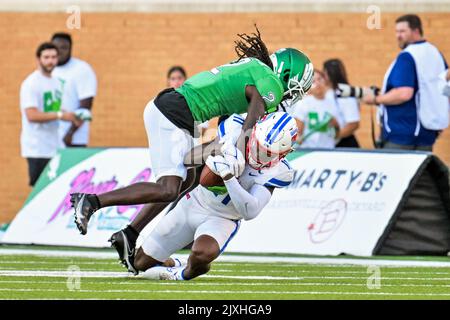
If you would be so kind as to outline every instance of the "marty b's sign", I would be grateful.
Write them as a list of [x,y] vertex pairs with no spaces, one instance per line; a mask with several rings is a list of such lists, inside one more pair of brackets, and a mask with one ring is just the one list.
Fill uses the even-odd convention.
[[[427,157],[427,154],[352,152],[348,151],[298,151],[289,155],[290,162],[295,171],[295,179],[289,187],[275,191],[269,204],[255,220],[241,223],[241,229],[229,244],[227,252],[295,253],[302,254],[335,255],[343,253],[358,255],[371,255],[378,241],[384,232],[417,170]],[[8,243],[62,245],[96,247],[109,247],[108,240],[112,233],[120,229],[133,220],[143,205],[110,207],[100,210],[91,218],[87,235],[83,236],[79,234],[73,221],[73,212],[70,201],[70,194],[74,192],[101,193],[122,187],[135,182],[154,181],[148,151],[143,148],[113,148],[109,149],[63,149],[49,164],[41,176],[35,188],[7,231],[2,241]],[[143,235],[147,234],[164,214],[164,212],[144,230]]]

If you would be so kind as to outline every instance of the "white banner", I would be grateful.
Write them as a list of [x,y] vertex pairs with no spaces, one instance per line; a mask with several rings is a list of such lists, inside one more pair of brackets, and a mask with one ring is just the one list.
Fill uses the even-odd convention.
[[269,204],[255,220],[241,223],[241,229],[228,246],[227,251],[248,252],[290,253],[320,255],[338,255],[342,253],[355,255],[370,256],[374,248],[408,187],[411,180],[427,156],[426,154],[313,151],[290,161],[291,165],[296,169],[295,181],[286,189],[276,190]]
[[[241,229],[227,247],[227,252],[253,252],[328,255],[348,254],[370,256],[377,243],[419,167],[426,158],[426,154],[312,151],[292,153],[290,162],[296,170],[295,180],[288,188],[275,191],[270,203],[255,220],[241,223]],[[18,214],[2,239],[5,243],[62,245],[96,247],[107,247],[110,235],[132,221],[142,206],[123,206],[106,208],[98,211],[91,219],[87,236],[80,235],[73,221],[73,211],[69,199],[72,192],[103,193],[138,181],[154,181],[147,149],[135,148],[126,149],[108,149],[64,150],[54,158],[44,172],[22,210]],[[144,231],[142,235],[148,234],[163,215],[159,215]]]
[[[10,243],[79,246],[94,247],[109,247],[108,240],[112,233],[119,230],[133,220],[143,205],[110,207],[97,211],[92,217],[89,223],[87,235],[80,235],[74,223],[73,209],[70,202],[70,194],[75,192],[94,193],[101,193],[129,185],[134,182],[149,181],[154,181],[150,164],[150,157],[147,149],[139,148],[119,149],[64,150],[52,160],[41,176],[32,194],[25,205],[13,221],[3,238],[1,242]],[[159,219],[155,219],[151,225],[155,224]],[[71,162],[75,162],[73,166],[67,164]],[[57,173],[64,170],[62,174]]]

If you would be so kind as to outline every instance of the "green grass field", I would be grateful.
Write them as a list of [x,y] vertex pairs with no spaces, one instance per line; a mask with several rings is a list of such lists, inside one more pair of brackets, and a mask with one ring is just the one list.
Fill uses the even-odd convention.
[[[209,274],[191,281],[180,282],[164,281],[152,281],[128,275],[115,259],[96,259],[76,257],[56,257],[29,255],[0,255],[0,299],[235,299],[414,299],[450,299],[450,267],[404,267],[382,266],[377,269],[354,265],[281,263],[216,262]],[[381,260],[372,260],[374,265]]]

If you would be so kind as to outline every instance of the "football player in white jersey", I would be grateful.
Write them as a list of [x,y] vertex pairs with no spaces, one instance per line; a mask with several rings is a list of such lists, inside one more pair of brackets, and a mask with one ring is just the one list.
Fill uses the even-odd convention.
[[[210,263],[220,255],[237,232],[242,219],[247,220],[255,218],[268,203],[275,188],[284,188],[292,182],[294,171],[284,157],[291,151],[297,135],[297,126],[295,120],[286,112],[276,112],[267,115],[257,122],[247,145],[246,164],[243,174],[237,178],[232,174],[233,171],[222,155],[209,156],[206,161],[207,166],[224,180],[224,187],[206,188],[200,185],[183,197],[174,209],[166,215],[144,241],[135,258],[134,265],[137,270],[144,271],[143,276],[150,279],[181,280],[189,280],[208,272],[210,268]],[[218,130],[219,137],[223,140],[227,135],[240,134],[244,120],[241,116],[234,114],[220,124]],[[183,265],[169,257],[174,253],[187,245],[194,241],[187,265]]]

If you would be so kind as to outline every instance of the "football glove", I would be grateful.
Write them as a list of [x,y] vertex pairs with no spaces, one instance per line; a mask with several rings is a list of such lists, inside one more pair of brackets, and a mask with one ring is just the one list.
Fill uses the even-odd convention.
[[210,155],[207,159],[205,163],[213,173],[220,176],[222,179],[228,175],[233,175],[232,170],[230,166],[226,161],[223,156],[219,155],[215,156]]
[[244,156],[243,156],[241,151],[234,145],[230,142],[226,141],[225,142],[221,147],[221,152],[223,157],[225,161],[229,164],[231,172],[235,177],[239,177],[241,175],[245,168],[245,161]]

